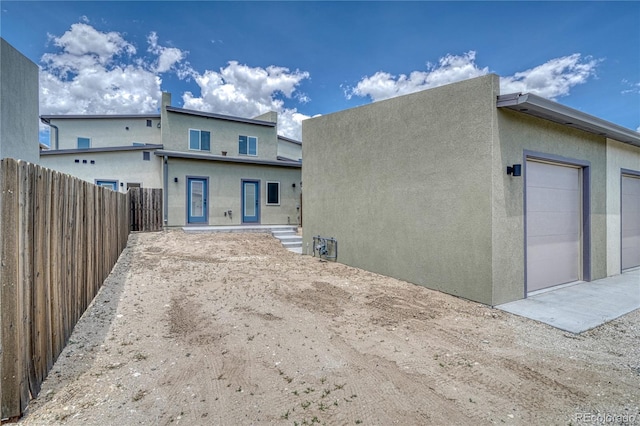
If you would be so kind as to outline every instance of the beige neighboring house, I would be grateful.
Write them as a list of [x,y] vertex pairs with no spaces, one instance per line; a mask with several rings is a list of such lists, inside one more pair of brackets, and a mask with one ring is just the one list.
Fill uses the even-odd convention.
[[596,280],[640,266],[640,133],[531,94],[500,95],[499,76],[489,75],[303,121],[305,204],[304,208],[305,248],[312,244],[312,236],[336,237],[339,247],[338,261],[490,305],[522,299],[529,294],[566,283]]
[[74,175],[88,181],[123,192],[133,186],[164,189],[164,221],[166,226],[263,224],[267,225],[298,224],[300,219],[301,161],[302,143],[277,135],[277,114],[272,112],[250,119],[171,107],[171,95],[164,92],[160,114],[138,115],[101,115],[41,116],[42,122],[50,126],[50,150],[41,150],[40,161],[42,165]]
[[160,160],[153,155],[154,151],[162,148],[161,141],[160,114],[150,115],[43,115],[40,120],[50,127],[50,149],[40,151],[40,165],[72,175],[84,180],[122,192],[133,186],[138,187],[162,188],[162,169]]
[[0,39],[0,158],[14,158],[34,163],[38,163],[38,119],[39,99],[38,66],[18,51],[1,37]]

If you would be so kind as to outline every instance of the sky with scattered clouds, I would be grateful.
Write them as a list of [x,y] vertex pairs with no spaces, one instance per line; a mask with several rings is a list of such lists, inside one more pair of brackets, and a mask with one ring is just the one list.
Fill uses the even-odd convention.
[[318,2],[110,1],[0,1],[0,35],[40,67],[40,114],[126,114],[158,112],[162,91],[171,92],[174,106],[250,118],[271,110],[279,113],[278,131],[284,136],[301,139],[301,120],[490,73],[500,75],[501,93],[531,92],[640,132],[640,2]]

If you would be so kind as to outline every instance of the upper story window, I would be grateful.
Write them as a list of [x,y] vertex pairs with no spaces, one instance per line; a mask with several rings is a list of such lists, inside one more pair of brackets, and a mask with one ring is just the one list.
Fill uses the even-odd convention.
[[78,137],[77,140],[77,148],[80,149],[89,149],[91,146],[91,142],[90,138],[82,137]]
[[257,151],[258,140],[256,137],[239,135],[239,154],[244,155],[257,156]]
[[151,153],[147,151],[143,151],[143,161],[150,161],[151,155]]
[[146,121],[146,127],[152,127],[152,120],[148,119]]
[[210,132],[206,131],[193,129],[189,129],[189,149],[191,150],[210,151]]

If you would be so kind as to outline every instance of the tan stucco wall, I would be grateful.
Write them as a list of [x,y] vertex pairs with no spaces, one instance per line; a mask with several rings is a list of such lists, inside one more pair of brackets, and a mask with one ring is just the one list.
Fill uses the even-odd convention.
[[[115,180],[124,184],[119,188],[119,192],[126,192],[127,183],[140,183],[142,187],[151,188],[162,188],[162,159],[156,156],[150,150],[150,161],[143,160],[143,151],[137,150],[133,151],[105,152],[59,154],[51,155],[40,155],[40,162],[42,166],[72,175],[94,184],[96,179]],[[95,164],[90,164],[91,160],[95,160]],[[81,162],[75,163],[76,158]],[[86,165],[83,160],[87,161]]]
[[[57,126],[58,149],[77,149],[77,137],[87,137],[91,139],[91,148],[97,148],[121,146],[132,146],[134,142],[149,144],[161,144],[161,130],[158,126],[160,118],[87,118],[75,119],[71,118],[57,119],[51,119],[51,124]],[[51,149],[56,149],[56,128],[50,128],[50,145]],[[152,126],[147,128],[146,123],[148,119],[152,120]]]
[[[277,136],[275,127],[258,125],[226,120],[190,115],[172,112],[166,112],[167,121],[163,123],[163,144],[165,150],[180,151],[189,151],[189,129],[210,131],[211,145],[209,154],[220,155],[222,151],[226,151],[228,156],[239,157],[239,146],[238,139],[240,135],[258,137],[258,143],[257,156],[242,156],[248,158],[273,160],[277,159]],[[197,153],[202,151],[190,151]]]
[[621,269],[621,169],[631,170],[640,173],[640,148],[609,139],[606,144],[607,148],[607,186],[606,209],[607,239],[607,276],[619,274]]
[[285,140],[279,139],[278,144],[277,155],[293,160],[302,160],[302,146]]
[[493,173],[493,271],[494,291],[492,303],[494,305],[524,297],[525,266],[524,241],[524,177],[513,177],[506,174],[507,165],[524,163],[524,150],[590,162],[591,198],[591,280],[606,277],[607,252],[606,247],[607,234],[606,217],[606,142],[602,137],[534,117],[507,110],[498,110],[499,137],[495,139],[492,169]]
[[498,92],[499,77],[490,75],[303,121],[304,244],[311,246],[314,234],[338,239],[340,262],[489,304],[492,300],[492,181],[491,160],[496,118],[495,98]]
[[[292,168],[250,165],[209,161],[168,158],[168,226],[186,226],[187,191],[187,176],[194,177],[204,177],[209,179],[208,196],[208,208],[209,220],[208,225],[238,225],[242,223],[241,206],[241,183],[242,179],[260,180],[260,206],[261,224],[265,225],[282,224],[299,224],[300,187],[301,173],[299,168]],[[280,206],[266,205],[266,197],[265,190],[267,181],[280,181]],[[232,218],[225,217],[224,212],[232,210]],[[178,182],[173,181],[177,176]]]
[[23,55],[6,41],[0,38],[0,158],[14,158],[34,163],[38,162],[39,151],[38,120],[39,103],[38,66]]

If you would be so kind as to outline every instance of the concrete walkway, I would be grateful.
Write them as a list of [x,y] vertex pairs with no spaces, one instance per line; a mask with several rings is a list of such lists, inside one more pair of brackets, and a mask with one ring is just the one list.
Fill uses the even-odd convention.
[[496,308],[545,323],[562,330],[577,334],[598,326],[640,308],[640,267],[623,274],[590,282],[582,282],[543,292],[539,292],[524,299],[496,306]]

